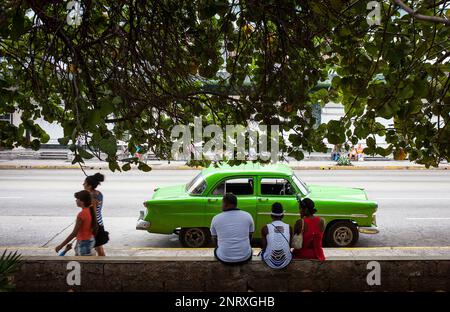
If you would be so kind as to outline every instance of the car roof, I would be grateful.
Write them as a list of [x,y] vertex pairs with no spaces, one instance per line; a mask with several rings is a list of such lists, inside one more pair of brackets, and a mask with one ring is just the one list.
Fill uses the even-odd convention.
[[292,169],[288,165],[280,163],[272,164],[264,164],[249,162],[239,165],[231,166],[227,164],[221,164],[217,167],[211,166],[207,168],[203,169],[202,173],[205,178],[217,174],[221,175],[226,174],[234,175],[243,174],[251,174],[255,175],[266,174],[273,174],[292,175],[293,173]]

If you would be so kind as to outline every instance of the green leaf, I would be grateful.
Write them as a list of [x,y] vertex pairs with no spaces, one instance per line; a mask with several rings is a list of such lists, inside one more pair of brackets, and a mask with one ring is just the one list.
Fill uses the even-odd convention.
[[295,150],[291,152],[290,151],[289,156],[295,158],[296,160],[300,160],[304,159],[304,153],[300,150]]
[[84,159],[92,159],[94,157],[91,153],[87,151],[82,148],[79,148],[78,151],[79,155]]
[[138,169],[145,172],[148,172],[152,170],[152,168],[145,163],[141,162],[139,162]]
[[[107,116],[112,113],[114,112],[115,108],[113,101],[112,102],[109,98],[106,100],[101,101],[100,106],[101,104],[100,111],[100,115],[103,117]],[[121,104],[120,102],[119,104]]]
[[117,105],[119,105],[123,103],[123,101],[121,97],[119,96],[117,96],[113,98],[112,103],[112,104],[116,106]]
[[103,139],[99,142],[99,146],[100,150],[111,156],[113,156],[116,154],[117,150],[117,145],[116,140],[112,137],[107,139]]
[[426,96],[427,96],[429,88],[428,84],[426,81],[422,80],[416,80],[414,83],[414,96],[418,98],[422,98]]
[[399,94],[398,94],[400,99],[406,99],[412,97],[414,94],[414,90],[409,84],[404,87],[400,89]]
[[62,138],[58,138],[58,142],[62,145],[64,146],[68,145],[70,138],[68,137],[64,137]]
[[99,124],[102,120],[101,112],[97,110],[94,110],[87,113],[88,115],[88,123],[91,128],[93,128]]
[[14,39],[16,39],[20,37],[24,31],[25,27],[25,19],[24,15],[25,13],[21,11],[18,11],[14,17],[13,20],[13,22],[11,30],[11,37]]
[[50,136],[46,133],[42,133],[40,139],[41,139],[41,143],[45,144],[46,143],[50,140]]
[[83,159],[80,154],[76,154],[74,157],[73,161],[72,159],[72,164],[80,163],[84,163]]
[[123,165],[122,168],[123,171],[128,171],[132,168],[131,167],[130,163],[127,163]]
[[328,128],[327,139],[330,144],[339,144],[344,142],[345,140],[345,129],[342,125],[340,121],[335,120],[331,120],[328,124]]
[[115,161],[109,161],[108,163],[109,169],[113,172],[117,171],[115,170],[121,171],[121,169],[117,162]]
[[372,137],[368,137],[366,140],[366,142],[367,146],[371,149],[375,148],[376,143],[374,138]]

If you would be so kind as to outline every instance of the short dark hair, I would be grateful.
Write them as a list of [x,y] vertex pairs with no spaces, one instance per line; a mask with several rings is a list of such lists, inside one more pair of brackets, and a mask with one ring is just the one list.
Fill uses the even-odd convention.
[[237,205],[237,197],[232,193],[226,193],[223,197],[223,201],[228,204],[233,205],[235,208]]
[[281,203],[277,202],[276,202],[272,204],[272,214],[283,214],[283,208]]
[[78,199],[84,203],[85,207],[87,207],[91,206],[92,202],[92,198],[91,194],[87,191],[85,190],[81,190],[83,191],[76,192],[74,195],[75,198]]

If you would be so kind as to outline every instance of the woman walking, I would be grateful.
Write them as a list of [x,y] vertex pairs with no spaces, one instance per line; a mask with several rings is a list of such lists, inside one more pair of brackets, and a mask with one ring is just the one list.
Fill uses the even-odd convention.
[[109,233],[105,231],[104,226],[102,215],[103,197],[102,193],[96,189],[100,183],[104,181],[104,175],[99,173],[89,176],[87,176],[83,184],[85,190],[91,193],[92,203],[95,208],[96,216],[96,220],[98,224],[98,229],[97,233],[95,237],[95,249],[98,256],[105,256],[105,252],[103,247],[109,240]]
[[90,193],[84,190],[74,194],[77,206],[81,208],[81,212],[78,213],[76,220],[75,226],[71,234],[59,245],[54,250],[58,252],[65,246],[75,238],[76,238],[75,253],[76,256],[92,256],[95,243],[95,236],[97,229],[97,223],[95,217],[95,212],[93,207]]
[[314,215],[316,211],[314,203],[311,199],[305,197],[300,203],[300,215],[301,219],[297,221],[294,227],[294,233],[297,235],[303,235],[303,239],[302,248],[293,250],[294,259],[315,259],[323,261],[325,258],[323,251],[322,244],[323,235],[325,227],[325,221],[321,218]]

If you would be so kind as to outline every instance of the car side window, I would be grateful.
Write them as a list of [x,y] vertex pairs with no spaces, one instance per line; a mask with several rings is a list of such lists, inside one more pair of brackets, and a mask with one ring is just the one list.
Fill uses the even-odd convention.
[[218,184],[212,193],[212,195],[223,195],[226,193],[232,193],[237,196],[242,195],[253,195],[253,178],[235,178],[233,179],[229,179]]
[[212,193],[212,195],[224,195],[225,193],[225,182],[221,182],[214,190]]
[[261,181],[261,194],[264,195],[282,195],[286,196],[295,195],[295,190],[291,184],[287,179],[281,178],[262,178]]

